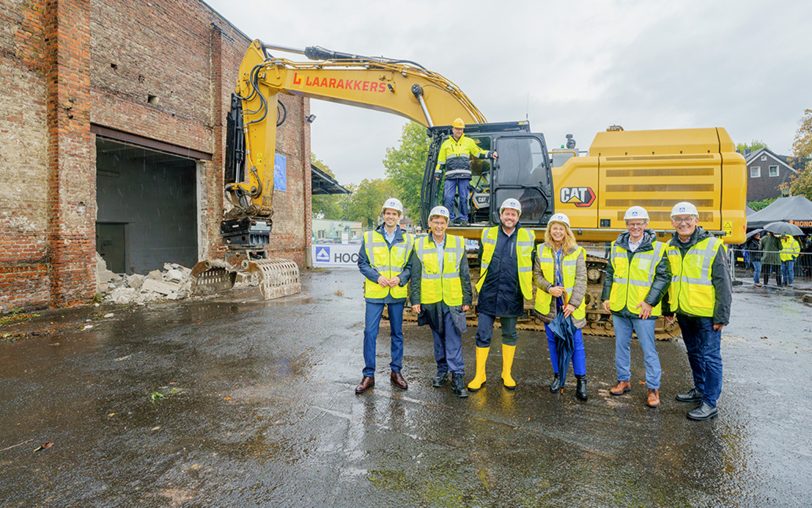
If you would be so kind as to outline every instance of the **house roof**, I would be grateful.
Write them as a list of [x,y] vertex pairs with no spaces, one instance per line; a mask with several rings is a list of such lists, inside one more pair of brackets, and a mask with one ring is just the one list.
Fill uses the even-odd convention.
[[759,227],[763,227],[772,222],[782,221],[799,220],[809,221],[812,220],[812,202],[803,196],[792,196],[777,199],[768,206],[761,210],[747,216],[747,222],[748,228]]
[[746,158],[746,162],[747,166],[756,161],[759,156],[764,153],[768,154],[776,161],[781,165],[794,173],[797,173],[797,170],[795,169],[786,162],[787,156],[782,156],[777,154],[773,152],[767,148],[763,148],[752,153]]

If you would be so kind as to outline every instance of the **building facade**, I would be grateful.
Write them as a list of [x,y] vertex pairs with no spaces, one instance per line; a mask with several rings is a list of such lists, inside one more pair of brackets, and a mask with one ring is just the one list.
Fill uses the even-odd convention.
[[789,180],[791,176],[797,173],[796,169],[787,164],[784,158],[765,148],[756,151],[746,156],[748,180],[747,197],[748,202],[783,196],[780,186]]
[[[250,39],[200,0],[153,0],[149,2],[104,2],[84,0],[0,0],[3,36],[0,40],[0,133],[0,172],[6,185],[0,186],[0,311],[89,303],[95,294],[96,250],[125,273],[140,272],[169,261],[187,264],[202,258],[221,258],[225,250],[218,232],[223,208],[223,172],[226,116],[239,65]],[[292,258],[303,267],[310,244],[310,131],[304,119],[310,112],[307,98],[283,96],[288,121],[279,129],[277,152],[286,158],[285,184],[275,191],[271,256]]]

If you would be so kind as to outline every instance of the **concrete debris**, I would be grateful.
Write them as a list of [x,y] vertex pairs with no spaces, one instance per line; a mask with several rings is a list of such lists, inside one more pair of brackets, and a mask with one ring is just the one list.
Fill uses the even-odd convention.
[[153,270],[146,275],[136,274],[117,274],[107,270],[105,261],[97,253],[97,262],[98,292],[102,294],[105,302],[123,305],[130,304],[142,305],[150,302],[162,300],[177,300],[189,296],[192,284],[191,275],[191,269],[174,263],[164,263],[164,270]]

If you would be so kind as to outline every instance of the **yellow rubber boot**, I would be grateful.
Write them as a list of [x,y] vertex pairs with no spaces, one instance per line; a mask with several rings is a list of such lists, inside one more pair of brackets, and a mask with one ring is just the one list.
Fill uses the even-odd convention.
[[468,390],[473,391],[479,390],[486,382],[486,363],[489,353],[489,347],[475,347],[476,357],[475,376],[467,385]]
[[517,382],[512,378],[511,373],[516,347],[511,345],[502,344],[502,354],[503,358],[502,363],[502,378],[505,388],[512,390],[516,388]]

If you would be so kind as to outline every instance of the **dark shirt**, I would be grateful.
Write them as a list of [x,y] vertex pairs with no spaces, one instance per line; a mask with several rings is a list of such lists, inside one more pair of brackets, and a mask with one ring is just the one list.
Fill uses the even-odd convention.
[[518,264],[516,250],[516,246],[518,226],[509,237],[499,226],[497,241],[491,261],[487,268],[486,278],[479,294],[478,303],[478,311],[488,315],[504,317],[517,317],[523,314],[523,306],[524,302],[518,277]]

